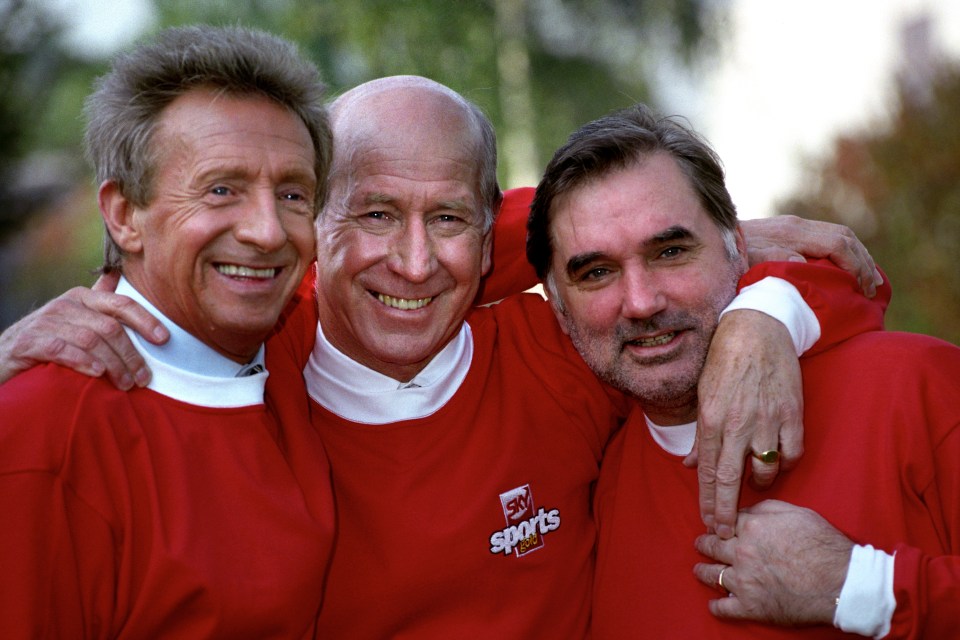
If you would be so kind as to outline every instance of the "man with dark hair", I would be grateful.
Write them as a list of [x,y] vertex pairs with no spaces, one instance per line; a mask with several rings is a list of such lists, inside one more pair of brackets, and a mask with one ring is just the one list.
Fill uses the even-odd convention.
[[[708,398],[697,392],[718,315],[742,285],[749,285],[743,238],[716,154],[693,131],[640,105],[586,124],[554,155],[537,190],[529,221],[528,256],[542,276],[557,318],[592,369],[603,379],[639,400],[639,405],[607,449],[595,498],[599,532],[592,626],[593,638],[656,637],[790,637],[797,634],[838,638],[843,630],[879,637],[948,637],[957,631],[960,554],[960,395],[960,349],[930,337],[873,330],[826,349],[815,348],[802,358],[806,460],[764,494],[745,486],[734,538],[705,535],[697,544],[722,564],[698,564],[699,585],[690,570],[699,561],[692,542],[704,531],[695,509],[697,477],[680,463],[692,446],[698,416]],[[766,621],[784,625],[823,625],[802,630],[719,620],[723,618]],[[822,279],[849,276],[824,268]],[[718,588],[728,597],[712,601]]]
[[171,340],[161,348],[129,335],[154,374],[148,387],[125,393],[106,382],[51,365],[33,369],[0,387],[0,508],[6,523],[0,530],[0,634],[5,638],[68,637],[303,637],[314,629],[333,537],[333,507],[326,459],[300,396],[291,396],[273,369],[264,341],[299,285],[313,254],[315,214],[325,198],[331,139],[318,72],[286,42],[264,33],[236,28],[172,28],[117,60],[87,102],[87,149],[100,182],[98,199],[106,230],[104,269],[123,272],[118,291],[139,302],[165,325]]

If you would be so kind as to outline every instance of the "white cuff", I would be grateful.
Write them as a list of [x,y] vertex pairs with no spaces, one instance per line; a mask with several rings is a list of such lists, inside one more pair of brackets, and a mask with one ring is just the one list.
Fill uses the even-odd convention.
[[781,322],[788,329],[794,344],[798,357],[808,350],[820,337],[821,333],[819,321],[811,308],[805,301],[795,286],[782,278],[768,276],[753,284],[743,288],[740,292],[721,313],[720,318],[727,312],[740,309],[748,309],[762,312]]
[[894,556],[870,546],[854,545],[847,574],[840,596],[834,619],[834,626],[845,632],[881,639],[889,633],[896,604],[893,587],[894,573]]

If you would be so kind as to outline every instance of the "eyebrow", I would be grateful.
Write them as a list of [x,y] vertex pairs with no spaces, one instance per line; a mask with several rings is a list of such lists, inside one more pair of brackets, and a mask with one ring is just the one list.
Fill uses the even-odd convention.
[[[442,200],[435,203],[436,209],[447,209],[453,211],[461,211],[473,215],[476,213],[463,199],[457,199],[453,200]],[[392,204],[398,199],[383,192],[373,192],[366,195],[362,201],[366,204]]]
[[[192,184],[204,184],[208,182],[222,180],[246,179],[253,174],[249,165],[242,162],[228,162],[217,164],[194,175],[192,179]],[[292,166],[281,168],[280,179],[284,182],[306,182],[316,184],[316,175],[312,167],[308,168]]]
[[695,239],[695,234],[684,226],[678,225],[674,225],[661,232],[654,235],[642,244],[645,246],[655,246],[667,242],[680,240]]
[[[687,228],[681,225],[675,225],[651,236],[640,244],[641,248],[646,249],[653,248],[671,242],[694,239],[696,238],[695,234]],[[568,277],[572,277],[588,265],[604,258],[606,254],[600,251],[593,251],[574,255],[566,262],[566,272]]]
[[572,277],[588,265],[606,256],[603,252],[596,251],[574,255],[567,261],[566,268],[567,277]]

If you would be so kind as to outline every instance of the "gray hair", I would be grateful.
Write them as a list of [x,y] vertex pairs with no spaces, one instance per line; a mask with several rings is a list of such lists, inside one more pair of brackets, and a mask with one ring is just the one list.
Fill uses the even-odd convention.
[[484,210],[484,234],[492,229],[502,196],[501,190],[497,176],[497,146],[495,130],[490,120],[478,106],[469,100],[462,98],[467,107],[473,116],[475,124],[479,131],[478,142],[478,150],[480,191]]
[[553,258],[554,249],[550,233],[550,210],[554,199],[583,185],[642,160],[657,152],[665,152],[671,155],[690,182],[702,205],[720,229],[728,255],[733,259],[737,257],[735,230],[737,226],[736,209],[725,186],[724,173],[719,157],[706,141],[690,128],[672,118],[661,117],[646,105],[637,104],[586,124],[571,135],[566,143],[555,154],[547,167],[535,193],[527,226],[526,256],[542,280],[547,277]]
[[[265,32],[237,27],[204,26],[173,27],[160,32],[154,40],[116,58],[110,71],[99,79],[84,108],[87,121],[85,140],[86,153],[95,170],[98,183],[114,180],[124,197],[137,206],[146,206],[154,196],[153,189],[159,150],[151,144],[163,110],[179,97],[195,89],[210,88],[233,96],[254,95],[265,97],[288,109],[304,122],[313,143],[317,184],[315,194],[315,215],[325,200],[332,147],[332,136],[324,103],[325,89],[316,66],[304,59],[290,42]],[[120,268],[122,253],[109,234],[104,235],[104,271]]]

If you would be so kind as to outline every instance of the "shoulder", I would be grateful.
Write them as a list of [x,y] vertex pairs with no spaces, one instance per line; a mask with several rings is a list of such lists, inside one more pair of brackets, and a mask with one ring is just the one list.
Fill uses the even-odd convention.
[[487,341],[502,351],[538,354],[541,359],[558,358],[571,363],[579,369],[586,367],[567,335],[562,330],[552,310],[550,303],[541,296],[533,293],[513,294],[493,305],[472,310],[466,319],[479,345]]
[[474,308],[468,315],[467,319],[472,327],[491,325],[499,326],[502,330],[529,331],[534,329],[545,330],[548,334],[563,335],[549,304],[542,296],[532,293],[517,293],[509,296],[496,303],[487,306]]
[[0,424],[0,465],[5,470],[11,470],[11,465],[27,468],[32,465],[42,469],[49,464],[57,465],[61,463],[74,434],[76,423],[80,420],[89,418],[90,425],[80,431],[91,436],[95,426],[94,416],[115,415],[110,404],[115,400],[126,402],[126,393],[115,389],[107,380],[88,377],[56,365],[43,365],[32,369],[16,377],[0,387],[0,415],[4,416]]
[[298,371],[302,369],[310,355],[316,335],[318,316],[314,281],[315,277],[312,266],[308,271],[300,287],[282,312],[274,329],[266,341],[266,352],[268,368],[272,372],[278,367],[277,363],[293,365]]
[[801,358],[804,380],[805,404],[825,407],[828,411],[841,413],[856,410],[861,417],[866,410],[890,415],[897,412],[903,422],[906,411],[921,423],[949,425],[957,422],[960,415],[960,347],[930,336],[909,333],[876,331],[860,334],[808,359]]
[[54,364],[47,364],[35,367],[15,377],[0,387],[0,407],[7,409],[30,406],[35,403],[42,403],[50,410],[63,406],[76,405],[76,393],[87,393],[93,391],[114,389],[109,382],[101,378],[93,378]]
[[919,369],[930,370],[945,369],[954,372],[960,365],[960,347],[935,337],[913,333],[889,331],[870,331],[855,336],[824,352],[824,354],[834,358],[841,357],[854,362],[859,367],[874,365],[898,365],[893,370],[909,369],[915,371]]

